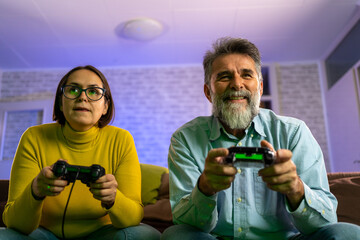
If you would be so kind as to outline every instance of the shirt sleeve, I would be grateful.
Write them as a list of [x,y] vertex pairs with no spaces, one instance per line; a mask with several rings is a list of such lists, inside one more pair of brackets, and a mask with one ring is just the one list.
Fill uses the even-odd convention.
[[297,168],[298,174],[303,182],[305,194],[304,198],[297,209],[294,211],[290,211],[289,205],[287,203],[287,211],[291,214],[294,221],[294,224],[299,231],[304,234],[308,234],[313,232],[323,226],[337,222],[336,207],[337,209],[337,201],[334,195],[330,191],[322,152],[318,144],[305,123],[303,122],[290,140],[292,145],[291,150],[293,154],[293,160]]
[[175,224],[188,224],[196,227],[205,232],[209,232],[215,228],[218,219],[218,215],[216,205],[217,194],[209,197],[200,192],[197,186],[197,183],[202,171],[202,166],[199,166],[193,156],[186,144],[185,140],[181,138],[181,134],[178,133],[173,135],[170,146],[169,151],[168,161],[170,176],[169,182],[170,186],[170,200],[173,216],[173,220]]
[[35,178],[40,171],[40,167],[38,162],[36,159],[36,145],[34,141],[31,137],[32,135],[31,130],[27,130],[23,135],[20,141],[16,152],[11,171],[8,202],[5,207],[3,215],[3,220],[6,226],[17,230],[25,234],[29,234],[39,226],[43,201],[37,200],[33,197],[31,187],[33,179]]

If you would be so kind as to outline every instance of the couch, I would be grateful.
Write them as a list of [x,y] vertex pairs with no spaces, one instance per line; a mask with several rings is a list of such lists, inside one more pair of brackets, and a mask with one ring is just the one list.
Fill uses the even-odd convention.
[[[162,233],[167,227],[172,225],[172,218],[169,200],[169,177],[168,170],[164,167],[147,164],[141,164],[142,180],[142,199],[144,206],[144,217],[142,221],[156,228]],[[337,214],[339,222],[348,222],[360,225],[360,206],[359,202],[360,196],[360,172],[354,172],[350,173],[328,173],[328,177],[330,190],[338,199],[338,205]],[[1,214],[6,203],[8,191],[8,180],[0,180],[0,212]],[[2,220],[0,220],[0,227],[4,226]]]

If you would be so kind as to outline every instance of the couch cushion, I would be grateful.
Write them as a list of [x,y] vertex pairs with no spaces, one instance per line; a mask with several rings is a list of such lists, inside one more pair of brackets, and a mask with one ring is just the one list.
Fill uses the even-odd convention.
[[158,199],[159,191],[162,181],[162,177],[164,173],[168,173],[168,169],[164,167],[148,164],[146,164],[140,163],[142,179],[141,181],[142,187],[141,186],[142,201],[144,205],[152,204],[156,203],[157,199]]
[[173,225],[172,220],[172,215],[170,203],[169,198],[169,175],[167,172],[162,174],[160,188],[159,186],[157,200],[154,204],[147,204],[144,208],[144,217],[142,222],[149,224],[157,228],[161,233],[169,226]]
[[339,222],[347,222],[356,224],[360,226],[360,206],[359,202],[360,196],[360,172],[356,172],[352,173],[329,173],[328,176],[330,190],[336,197],[338,201],[338,205],[337,214]]

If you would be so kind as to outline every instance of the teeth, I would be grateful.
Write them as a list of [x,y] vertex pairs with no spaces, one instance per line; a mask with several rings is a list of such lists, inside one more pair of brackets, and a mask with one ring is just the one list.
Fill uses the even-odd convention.
[[238,96],[240,97],[230,97],[230,100],[242,100],[246,98],[242,97]]

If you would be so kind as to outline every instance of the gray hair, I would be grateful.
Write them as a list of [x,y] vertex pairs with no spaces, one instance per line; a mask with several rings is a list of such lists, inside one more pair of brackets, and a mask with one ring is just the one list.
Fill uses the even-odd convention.
[[260,53],[257,47],[252,43],[246,39],[238,38],[224,37],[216,40],[212,46],[213,47],[213,51],[210,50],[206,52],[203,62],[204,74],[204,82],[210,87],[210,82],[212,69],[212,65],[217,57],[229,54],[245,54],[249,56],[254,60],[255,64],[256,71],[259,77],[259,81],[262,82],[261,65],[261,60]]

